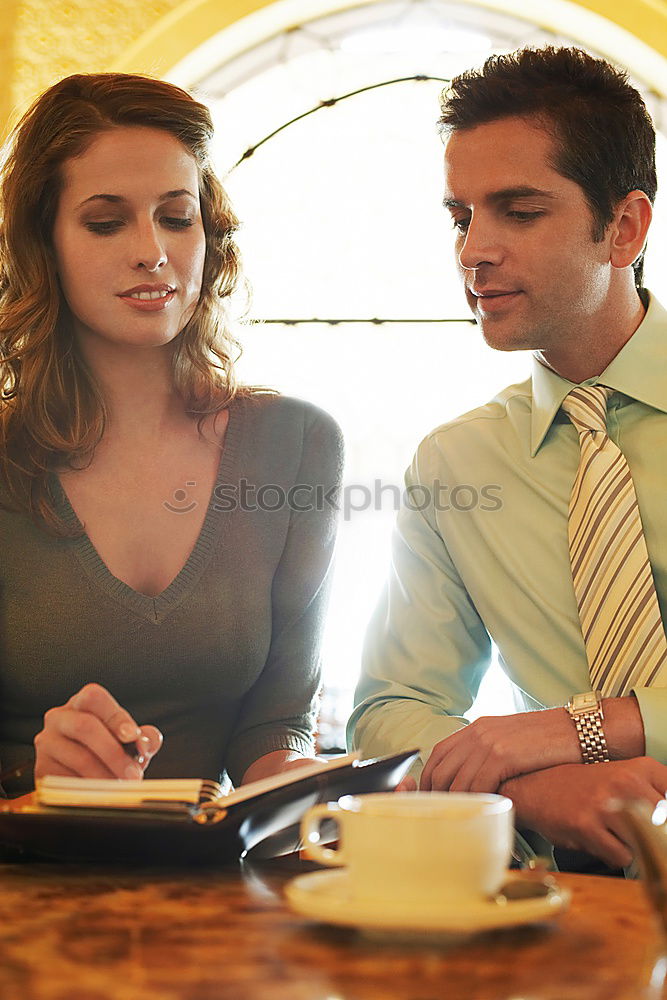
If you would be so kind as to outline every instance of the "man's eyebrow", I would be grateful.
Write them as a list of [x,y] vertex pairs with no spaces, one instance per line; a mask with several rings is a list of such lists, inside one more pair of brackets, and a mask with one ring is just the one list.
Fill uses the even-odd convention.
[[494,192],[487,196],[487,200],[492,203],[504,202],[524,198],[537,198],[554,199],[557,193],[550,191],[530,186],[522,185],[523,186],[510,187]]
[[[526,185],[505,188],[492,192],[485,197],[485,201],[494,204],[504,203],[513,200],[525,198],[541,198],[549,200],[556,198],[557,196],[555,192]],[[445,209],[464,208],[469,208],[467,204],[459,200],[445,196],[443,200],[443,205]]]
[[[85,199],[80,203],[79,208],[91,202],[100,201],[112,204],[121,204],[127,201],[123,196],[104,193],[95,194]],[[197,201],[197,197],[188,190],[183,188],[169,191],[164,193],[158,197],[158,204],[182,196],[187,196]]]

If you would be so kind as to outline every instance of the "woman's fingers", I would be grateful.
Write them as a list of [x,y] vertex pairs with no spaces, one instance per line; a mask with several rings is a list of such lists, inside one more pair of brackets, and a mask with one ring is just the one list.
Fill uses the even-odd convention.
[[[36,761],[35,777],[53,774],[100,778],[139,779],[150,761],[162,745],[162,735],[156,727],[149,725],[140,728],[130,714],[101,685],[92,683],[85,686],[64,705],[49,710],[44,717],[44,728],[35,738]],[[127,753],[123,745],[133,744],[137,753]]]
[[113,697],[108,691],[99,684],[92,683],[86,685],[67,703],[77,711],[89,713],[101,720],[110,733],[121,743],[125,743],[137,740],[141,734],[139,727],[132,717]]
[[35,778],[39,778],[48,775],[55,775],[65,777],[76,777],[80,776],[77,771],[68,768],[59,761],[42,755],[40,759],[39,772],[37,764],[35,767]]
[[140,766],[130,758],[116,738],[112,735],[99,718],[87,712],[62,707],[46,713],[44,730],[35,737],[36,757],[36,776],[54,772],[45,771],[48,761],[55,761],[76,774],[87,777],[110,778],[140,778],[143,772]]
[[144,772],[152,759],[161,748],[163,741],[162,733],[155,726],[149,725],[141,726],[141,734],[137,742],[137,751],[138,755],[137,762]]
[[[98,756],[84,745],[77,742],[66,736],[51,734],[48,739],[44,752],[39,752],[44,745],[36,742],[37,753],[36,755],[35,778],[42,777],[46,775],[77,776],[108,779],[118,777],[103,762]],[[129,757],[125,760],[130,763]]]
[[[122,745],[98,717],[88,712],[64,710],[59,718],[59,734],[65,737],[77,751],[77,756],[70,759],[79,759],[86,762],[86,769],[92,758],[96,759],[109,774],[94,773],[89,776],[100,777],[105,776],[123,779],[136,779],[141,777],[143,772],[137,763],[127,754]],[[66,760],[67,766],[73,766]]]

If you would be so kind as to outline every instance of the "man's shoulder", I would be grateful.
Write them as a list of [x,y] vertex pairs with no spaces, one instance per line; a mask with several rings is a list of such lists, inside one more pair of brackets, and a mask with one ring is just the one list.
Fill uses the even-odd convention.
[[530,416],[532,404],[532,378],[523,381],[507,386],[495,395],[491,400],[433,428],[423,439],[422,445],[435,444],[446,439],[449,443],[459,441],[463,444],[473,443],[487,437],[494,437],[511,425],[514,434],[516,430],[516,419]]

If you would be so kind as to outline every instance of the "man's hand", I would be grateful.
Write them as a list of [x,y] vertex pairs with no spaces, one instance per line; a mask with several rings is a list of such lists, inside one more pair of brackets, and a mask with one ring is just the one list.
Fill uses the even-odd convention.
[[439,790],[485,792],[496,792],[503,781],[515,776],[563,764],[581,762],[581,752],[575,728],[564,707],[546,710],[521,713],[508,716],[482,717],[435,745],[421,775],[420,790]]
[[[94,778],[113,778],[136,779],[141,778],[149,762],[162,746],[162,734],[153,726],[139,727],[126,710],[121,707],[106,689],[97,684],[87,684],[64,705],[49,710],[44,716],[44,728],[35,736],[35,778],[50,775],[76,776]],[[137,743],[137,759],[133,760],[126,754],[121,743]]]
[[515,825],[536,830],[557,846],[589,851],[615,869],[630,864],[633,855],[626,842],[622,824],[609,804],[612,799],[642,799],[654,806],[667,793],[667,767],[648,757],[638,757],[628,760],[588,765],[565,765],[534,772],[506,781],[498,790],[513,800],[516,814]]

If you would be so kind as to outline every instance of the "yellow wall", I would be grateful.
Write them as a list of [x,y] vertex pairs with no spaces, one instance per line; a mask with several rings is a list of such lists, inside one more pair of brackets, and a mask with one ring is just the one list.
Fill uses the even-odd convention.
[[23,109],[35,95],[60,78],[74,72],[89,72],[107,69],[143,34],[173,9],[182,5],[182,0],[0,0],[0,129],[5,130],[7,120]]
[[[245,15],[268,6],[271,0],[0,0],[0,132],[6,131],[7,124],[38,93],[54,81],[72,72],[125,69],[164,75],[182,58],[209,37]],[[667,58],[667,0],[579,0],[578,6],[602,15],[629,31]],[[355,0],[331,0],[330,8],[354,5]],[[319,2],[304,0],[303,11],[315,10]],[[486,0],[488,6],[503,7],[503,0]],[[517,4],[508,0],[507,10]],[[540,23],[547,23],[540,13]]]

